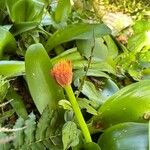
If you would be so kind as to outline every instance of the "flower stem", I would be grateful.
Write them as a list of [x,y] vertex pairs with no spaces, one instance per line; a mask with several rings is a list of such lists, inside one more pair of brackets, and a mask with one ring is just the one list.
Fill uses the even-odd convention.
[[73,109],[76,117],[81,129],[83,134],[85,138],[86,143],[92,142],[91,136],[90,135],[89,130],[85,121],[82,114],[77,102],[71,86],[69,85],[65,86],[64,88],[68,96]]

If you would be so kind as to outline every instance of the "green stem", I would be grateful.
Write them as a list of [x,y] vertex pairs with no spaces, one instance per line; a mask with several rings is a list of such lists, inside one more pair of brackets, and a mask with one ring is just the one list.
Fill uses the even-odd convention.
[[92,142],[91,136],[90,135],[89,130],[87,126],[87,124],[86,124],[80,109],[77,102],[71,86],[69,85],[67,86],[64,87],[64,88],[68,96],[73,109],[76,117],[77,119],[83,134],[85,138],[86,143],[88,143]]
[[149,150],[150,150],[150,121],[149,119],[148,126],[148,144]]

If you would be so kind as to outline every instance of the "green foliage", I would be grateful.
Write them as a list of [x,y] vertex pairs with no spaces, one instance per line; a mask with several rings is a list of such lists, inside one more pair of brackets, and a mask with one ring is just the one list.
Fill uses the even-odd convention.
[[37,22],[41,21],[42,13],[43,15],[44,6],[43,4],[37,1],[29,0],[6,0],[6,4],[9,14],[10,17],[12,21],[18,23],[32,21],[37,21]]
[[[57,114],[57,112],[55,111],[50,110],[47,106],[41,117],[37,123],[36,123],[35,119],[36,119],[34,114],[32,113],[29,115],[27,120],[23,120],[22,118],[19,118],[16,122],[13,128],[14,129],[19,129],[14,132],[13,132],[15,139],[10,143],[8,143],[6,144],[7,141],[3,141],[4,145],[8,145],[5,147],[1,143],[0,148],[3,150],[7,150],[8,148],[6,147],[9,147],[13,148],[17,150],[18,149],[28,150],[29,149],[35,149],[37,150],[42,148],[45,149],[58,149],[56,150],[62,149],[61,135],[61,130],[57,128],[56,128],[58,123],[59,123],[59,126],[63,126],[58,121],[57,124],[53,122],[53,116],[54,118]],[[0,140],[5,139],[5,136],[7,136],[7,134],[3,133],[2,132]],[[55,135],[55,140],[53,137],[53,132],[57,132]],[[58,142],[58,138],[61,141],[59,142]],[[10,136],[13,134],[9,135]],[[56,144],[57,141],[58,143]],[[50,127],[50,131],[49,129]],[[57,140],[56,138],[57,136]]]
[[102,150],[109,150],[111,146],[111,150],[123,150],[127,149],[134,150],[132,149],[141,150],[147,150],[149,146],[148,145],[148,124],[141,123],[137,123],[129,122],[127,123],[118,124],[116,125],[111,127],[104,132],[100,138],[99,137],[98,143],[100,146]]
[[106,35],[110,33],[111,32],[109,28],[103,24],[74,24],[72,25],[68,25],[67,27],[57,30],[58,31],[54,33],[53,36],[49,37],[48,41],[47,42],[45,47],[48,52],[58,45],[63,43],[66,42],[78,39],[89,39],[93,38],[93,34],[95,38],[96,37],[97,37]]
[[74,122],[68,121],[70,122],[65,123],[62,130],[62,134],[63,148],[65,150],[69,148],[69,147],[76,146],[79,142],[79,129],[78,131],[76,124]]
[[67,21],[69,16],[71,12],[71,1],[69,0],[61,0],[59,1],[58,2],[57,7],[55,11],[55,20],[57,23],[61,23],[62,24],[67,22],[65,21]]
[[59,87],[52,77],[50,73],[52,66],[51,62],[42,44],[35,44],[33,45],[32,45],[28,48],[25,59],[26,75],[29,88],[35,104],[40,113],[41,113],[48,104],[51,109],[57,109],[57,101],[63,99],[63,92],[61,87]]
[[0,58],[1,60],[5,52],[6,53],[10,53],[11,51],[11,53],[16,51],[16,43],[15,39],[12,34],[3,27],[0,27],[0,34],[1,32],[0,37]]
[[98,126],[103,129],[112,126],[112,125],[124,122],[147,122],[147,120],[144,115],[150,111],[150,105],[149,100],[150,94],[149,90],[150,86],[150,81],[148,80],[144,80],[146,81],[141,81],[137,83],[127,86],[117,92],[112,96],[100,107],[98,111],[98,115],[92,118],[93,126],[95,128]]
[[23,118],[26,119],[28,115],[25,105],[24,105],[22,97],[19,95],[17,93],[12,86],[11,86],[8,91],[6,97],[6,99],[10,100],[11,98],[12,100],[10,103],[14,109],[18,116]]
[[0,61],[0,75],[2,75],[9,78],[18,76],[26,74],[25,73],[25,66],[24,61],[12,61],[2,60],[4,61]]

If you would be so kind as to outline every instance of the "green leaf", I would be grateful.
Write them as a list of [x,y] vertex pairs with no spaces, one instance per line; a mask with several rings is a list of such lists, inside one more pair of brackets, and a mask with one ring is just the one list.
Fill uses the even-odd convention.
[[28,115],[25,105],[24,105],[22,97],[19,95],[17,93],[13,88],[14,87],[10,87],[6,96],[6,97],[8,100],[13,99],[11,102],[11,104],[18,116],[23,118],[26,119]]
[[82,149],[85,150],[101,150],[101,149],[97,143],[91,142],[89,143],[84,144]]
[[97,116],[93,116],[92,120],[93,122],[93,127],[98,128],[95,126],[99,126],[100,129],[105,129],[111,126],[119,123],[128,122],[147,122],[149,121],[145,118],[145,114],[148,112],[150,112],[150,105],[149,101],[150,97],[150,90],[149,92],[150,86],[150,80],[144,80],[139,82],[138,82],[125,87],[114,94],[99,108]]
[[111,146],[111,150],[148,150],[149,145],[148,144],[148,124],[141,123],[127,122],[128,123],[123,123],[115,125],[111,127],[104,131],[104,132],[100,137],[98,141],[98,143],[100,146],[102,150],[109,150]]
[[108,50],[109,57],[110,55],[111,57],[114,58],[118,55],[118,48],[111,36],[107,35],[103,37],[103,38],[106,43]]
[[71,103],[67,100],[60,100],[58,103],[59,105],[63,107],[63,109],[69,110],[73,110],[72,109]]
[[[101,38],[95,38],[95,41],[94,39],[82,40],[78,40],[77,43],[78,50],[81,54],[81,55],[86,57],[87,58],[91,57],[92,54],[92,59],[95,60],[105,60],[108,56],[108,50],[105,44],[104,45],[104,40]],[[93,51],[92,53],[91,55],[91,51]]]
[[88,100],[84,98],[80,98],[79,100],[78,98],[78,103],[80,108],[82,109],[86,109],[87,112],[93,115],[97,115],[97,111],[90,105],[92,105],[90,100]]
[[94,34],[94,37],[98,37],[106,35],[111,33],[110,29],[106,26],[103,24],[85,24],[81,23],[79,24],[68,25],[68,26],[58,30],[50,37],[49,38],[47,42],[45,47],[48,52],[58,45],[62,44],[62,43],[78,39],[92,39]]
[[68,121],[70,122],[65,123],[62,130],[62,139],[64,148],[62,149],[66,150],[70,147],[72,146],[76,146],[79,142],[79,129],[78,131],[76,124],[74,122]]
[[0,57],[1,59],[5,52],[6,53],[11,53],[16,51],[16,42],[12,34],[4,28],[0,26]]
[[146,20],[138,20],[140,21],[136,21],[133,27],[135,33],[140,33],[141,32],[150,30],[150,21]]
[[118,86],[110,79],[108,79],[105,84],[101,93],[103,97],[103,98],[107,99],[119,90]]
[[102,104],[103,97],[101,95],[96,88],[92,82],[88,81],[84,81],[84,84],[82,88],[81,92],[91,100],[96,102],[96,103],[100,105],[101,104]]
[[149,35],[150,33],[149,34],[150,31],[146,31],[144,32],[138,33],[134,35],[130,38],[129,37],[128,44],[127,46],[130,51],[134,51],[136,53],[141,51],[143,47],[148,46],[150,47],[150,41],[149,43],[150,37]]
[[34,29],[40,24],[37,22],[22,22],[20,23],[14,23],[10,30],[11,33],[15,36],[23,33]]
[[27,0],[17,0],[19,1],[13,0],[11,3],[11,0],[7,0],[6,3],[9,14],[12,21],[17,23],[29,21],[37,21],[37,22],[41,21],[41,20],[43,13],[44,7],[43,3],[37,2],[39,1]]
[[42,113],[46,106],[49,105],[49,107],[53,110],[57,109],[58,100],[63,99],[64,97],[63,93],[62,88],[58,85],[50,74],[50,69],[51,71],[52,65],[50,59],[44,48],[41,44],[32,44],[28,49],[26,53],[25,60],[25,64],[27,81],[31,95],[33,98],[35,104],[40,113]]
[[87,76],[100,77],[104,77],[109,79],[110,78],[109,75],[108,75],[100,70],[99,71],[96,67],[95,69],[88,69],[88,70],[87,74],[86,71],[85,71],[82,69],[81,69],[74,71],[74,84],[75,86],[79,86],[80,84],[80,79],[86,75]]
[[20,75],[24,75],[25,73],[25,66],[24,61],[0,61],[0,75],[2,75],[8,77],[15,77]]
[[71,13],[71,4],[70,0],[59,0],[57,6],[56,10],[55,11],[55,21],[58,23],[62,23],[66,22],[68,18],[70,13]]

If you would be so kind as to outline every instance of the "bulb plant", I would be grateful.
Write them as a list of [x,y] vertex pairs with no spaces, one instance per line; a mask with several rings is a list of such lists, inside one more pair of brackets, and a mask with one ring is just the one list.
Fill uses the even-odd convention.
[[82,114],[77,101],[72,88],[71,85],[73,74],[72,69],[72,65],[71,61],[65,60],[63,60],[55,64],[52,70],[51,69],[51,73],[52,75],[59,85],[63,87],[67,95],[72,106],[73,110],[78,122],[84,136],[85,140],[86,144],[87,143],[93,142],[92,141],[89,130]]

